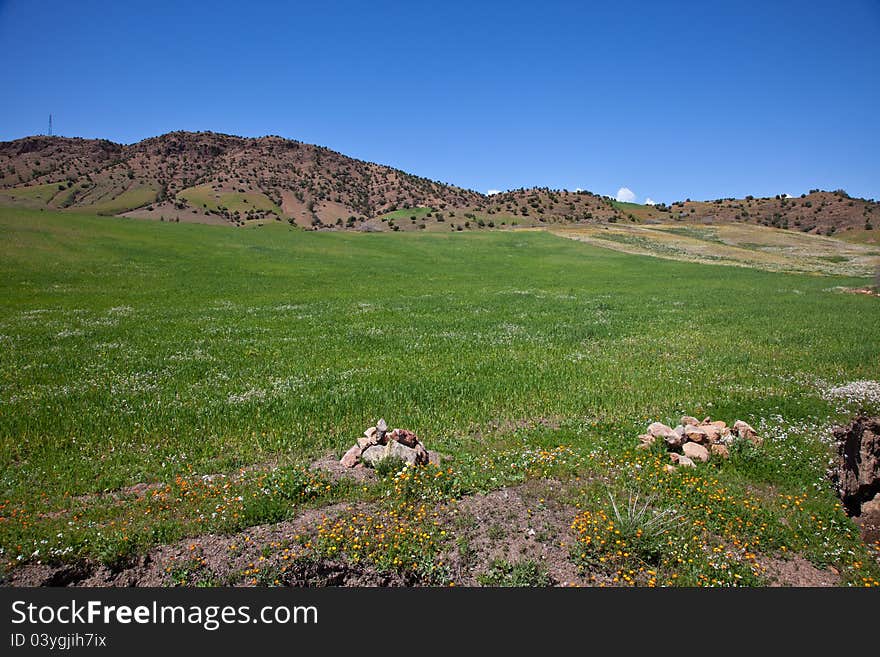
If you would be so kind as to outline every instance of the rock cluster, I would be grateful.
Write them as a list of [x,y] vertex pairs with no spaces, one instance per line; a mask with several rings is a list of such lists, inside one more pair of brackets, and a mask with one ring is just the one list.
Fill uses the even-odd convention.
[[707,417],[700,421],[695,417],[683,416],[678,426],[672,428],[660,422],[654,422],[647,427],[646,433],[639,436],[640,444],[638,449],[650,449],[658,440],[662,440],[670,454],[671,464],[666,466],[667,471],[674,471],[677,467],[695,467],[697,462],[707,462],[712,458],[725,459],[729,457],[729,444],[737,438],[748,440],[758,447],[764,442],[749,424],[738,419],[731,428],[725,422]]
[[432,460],[432,456],[424,446],[415,433],[406,429],[395,428],[389,432],[385,419],[380,419],[377,424],[366,429],[363,436],[344,454],[340,461],[343,466],[350,468],[361,466],[375,467],[378,462],[386,458],[398,458],[411,465],[427,464]]

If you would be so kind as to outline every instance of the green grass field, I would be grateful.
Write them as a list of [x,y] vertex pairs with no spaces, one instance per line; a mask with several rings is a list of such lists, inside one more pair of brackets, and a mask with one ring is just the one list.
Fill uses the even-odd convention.
[[4,197],[10,201],[42,205],[47,204],[62,191],[58,188],[64,186],[57,183],[26,186],[5,189],[0,192],[0,198]]
[[284,213],[264,194],[257,192],[215,192],[210,185],[201,185],[181,191],[178,196],[188,202],[191,206],[199,208],[204,207],[210,210],[217,210],[223,207],[230,212],[239,212],[245,215],[248,211],[257,210],[271,211],[280,217]]
[[[877,567],[825,481],[828,427],[849,417],[856,406],[827,398],[828,387],[852,381],[880,379],[880,329],[876,298],[834,292],[836,286],[861,286],[866,280],[776,273],[628,255],[540,232],[363,234],[306,232],[275,223],[249,230],[0,208],[0,502],[0,558],[10,569],[22,563],[90,558],[111,562],[185,536],[228,531],[288,517],[301,504],[319,505],[338,499],[382,500],[382,484],[361,488],[311,479],[303,467],[330,450],[338,456],[378,417],[416,431],[430,448],[455,456],[456,495],[491,490],[524,477],[507,467],[511,456],[564,447],[571,457],[566,468],[542,470],[540,475],[598,481],[631,480],[633,463],[655,473],[657,461],[635,451],[636,437],[652,419],[674,424],[682,414],[747,420],[767,437],[760,455],[744,450],[725,463],[702,466],[689,479],[647,488],[677,492],[685,517],[722,542],[735,535],[769,555],[796,551],[821,568],[833,563],[847,583],[877,580]],[[678,583],[736,583],[737,566],[719,570],[706,555],[691,557]],[[135,500],[127,507],[99,493],[155,481],[178,491],[165,502]],[[201,475],[250,468],[229,491],[205,490],[190,496]],[[731,497],[723,512],[707,518],[699,497],[715,486]],[[586,484],[574,493],[583,509],[600,504],[603,496]],[[738,504],[759,496],[761,505]]]
[[100,201],[87,207],[83,207],[80,212],[90,212],[102,215],[111,215],[123,213],[146,205],[155,201],[157,197],[157,190],[147,187],[133,187],[110,199]]
[[621,211],[636,218],[637,220],[642,221],[649,218],[656,219],[666,216],[654,207],[655,206],[636,203],[613,200],[611,202],[612,206]]

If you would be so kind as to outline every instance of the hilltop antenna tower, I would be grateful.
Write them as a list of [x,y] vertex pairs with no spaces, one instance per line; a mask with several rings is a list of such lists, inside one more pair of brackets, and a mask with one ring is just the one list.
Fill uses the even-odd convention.
[[48,120],[48,136],[52,136],[53,132],[52,119],[52,115],[50,112]]

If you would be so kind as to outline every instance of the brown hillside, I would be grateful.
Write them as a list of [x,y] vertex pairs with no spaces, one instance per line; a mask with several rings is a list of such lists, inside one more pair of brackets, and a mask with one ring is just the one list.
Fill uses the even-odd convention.
[[218,134],[176,132],[125,146],[104,141],[47,137],[32,137],[0,144],[0,195],[23,204],[172,219],[191,220],[219,220],[242,224],[249,219],[284,218],[305,225],[335,225],[336,220],[364,220],[405,206],[429,205],[465,207],[483,199],[481,194],[414,176],[392,168],[353,159],[327,149],[277,137],[250,139]]
[[704,224],[741,222],[831,236],[837,233],[871,231],[876,227],[880,233],[880,204],[864,199],[851,198],[844,190],[831,192],[812,189],[810,193],[795,197],[779,196],[766,198],[722,199],[711,201],[683,201],[671,205],[668,215],[671,219],[696,221]]
[[418,177],[393,168],[350,158],[328,149],[278,137],[244,138],[207,132],[174,132],[126,146],[103,140],[38,136],[0,143],[0,199],[1,203],[157,219],[245,225],[252,222],[283,221],[314,229],[409,230],[466,230],[499,227],[603,222],[644,223],[679,221],[689,223],[742,222],[816,233],[857,235],[870,241],[880,221],[877,203],[834,192],[814,191],[799,198],[753,198],[679,202],[667,207],[624,204],[587,192],[570,192],[539,188],[515,190],[491,196]]

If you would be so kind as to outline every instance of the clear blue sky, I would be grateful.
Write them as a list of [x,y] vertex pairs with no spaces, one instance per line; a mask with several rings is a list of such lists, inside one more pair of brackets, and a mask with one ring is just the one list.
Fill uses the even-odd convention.
[[611,2],[431,2],[118,2],[0,0],[0,141],[46,131],[47,115],[53,112],[57,134],[130,142],[174,130],[208,130],[250,136],[278,134],[481,191],[537,185],[615,194],[622,185],[631,189],[639,201],[808,192],[810,188],[843,188],[857,196],[880,198],[880,0],[728,2]]

